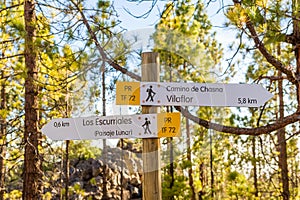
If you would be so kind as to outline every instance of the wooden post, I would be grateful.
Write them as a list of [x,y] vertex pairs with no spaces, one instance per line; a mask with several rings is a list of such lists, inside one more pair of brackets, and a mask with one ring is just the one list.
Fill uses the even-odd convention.
[[[149,139],[143,139],[143,200],[161,200],[162,196],[161,186],[160,155],[160,142],[159,138],[153,138]],[[159,82],[159,60],[158,53],[148,52],[144,52],[146,53],[142,53],[142,81],[147,82]],[[159,111],[159,107],[147,106],[142,106],[142,114],[156,113],[160,112]]]

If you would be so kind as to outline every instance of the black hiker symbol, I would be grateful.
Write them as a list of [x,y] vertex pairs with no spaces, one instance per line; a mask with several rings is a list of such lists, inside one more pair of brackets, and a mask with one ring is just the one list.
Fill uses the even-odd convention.
[[146,103],[150,98],[150,101],[154,102],[152,101],[154,101],[153,97],[154,97],[156,93],[152,90],[152,86],[149,86],[151,87],[147,88],[146,93],[147,91],[148,95],[146,99]]
[[150,130],[149,126],[151,123],[149,122],[151,121],[147,119],[149,118],[145,118],[145,122],[142,126],[144,129],[144,134],[148,134],[146,133],[152,134]]

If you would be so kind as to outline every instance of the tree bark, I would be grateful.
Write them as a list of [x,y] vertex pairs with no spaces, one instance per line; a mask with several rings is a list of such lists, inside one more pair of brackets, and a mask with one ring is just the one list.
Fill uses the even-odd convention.
[[296,60],[296,78],[297,82],[296,86],[297,90],[298,110],[300,110],[300,23],[299,19],[300,15],[299,4],[300,6],[300,0],[293,0],[293,6],[292,4],[293,10],[293,32],[291,38],[292,36],[292,43],[294,46],[294,52]]
[[[6,119],[4,118],[0,118],[1,127],[0,138],[1,143],[0,150],[0,192],[0,198],[1,200],[4,199],[5,187],[5,174],[6,170],[5,166],[6,148]],[[1,78],[3,82],[2,81],[1,88],[1,108],[2,110],[6,110],[6,89],[5,80],[4,69],[2,72]]]
[[189,187],[190,185],[191,193],[191,200],[196,200],[196,194],[194,185],[193,172],[192,157],[191,144],[190,127],[189,121],[186,117],[186,126],[187,142],[187,159],[191,164],[188,169]]
[[[278,143],[279,149],[278,147],[279,153],[279,166],[281,175],[282,191],[283,200],[288,200],[290,195],[289,190],[288,170],[287,159],[287,150],[286,143],[285,130],[286,129],[282,128],[278,130],[277,135]],[[281,120],[284,116],[284,108],[283,93],[283,89],[282,80],[279,80],[278,84],[279,106],[279,117]],[[279,70],[279,76],[283,75],[282,74]]]
[[69,152],[70,140],[66,140],[66,144],[65,148],[66,154],[65,172],[66,179],[65,186],[65,200],[69,200],[69,176],[70,172],[69,171],[70,167]]
[[[278,150],[279,156],[278,163],[281,176],[282,194],[283,200],[288,200],[290,195],[289,190],[288,170],[287,159],[287,147],[285,133],[285,128],[281,128],[277,130]],[[279,79],[278,82],[278,88],[279,108],[279,120],[283,119],[284,117],[284,101],[283,96],[284,98],[283,85],[283,79]],[[279,58],[281,54],[281,49],[280,45],[277,45],[277,54]],[[278,71],[278,77],[282,77],[282,71]]]
[[214,187],[214,176],[213,163],[213,159],[214,159],[213,155],[213,151],[212,138],[212,133],[209,134],[210,140],[210,165],[211,181],[211,197],[214,198],[214,192],[215,194]]
[[[170,159],[169,157],[170,165],[169,171],[171,178],[171,179],[169,187],[172,190],[173,189],[175,181],[174,166],[174,152],[173,137],[171,137],[167,140],[169,140],[169,145]],[[174,196],[172,196],[171,195],[170,200],[174,200]]]
[[[169,187],[172,192],[174,185],[175,181],[174,166],[174,152],[173,137],[169,137],[171,138],[168,138],[169,143],[168,141],[170,155],[169,159],[170,165],[169,171],[171,178],[170,184]],[[172,82],[172,57],[170,56],[168,56],[169,61],[169,65],[170,75],[169,81]],[[173,108],[170,106],[167,107],[167,112],[173,112]],[[169,200],[174,200],[174,196],[171,196]],[[172,193],[173,195],[173,192]]]
[[36,48],[35,44],[36,30],[35,1],[33,0],[25,0],[24,5],[25,35],[25,64],[27,71],[27,76],[25,80],[25,122],[24,139],[25,147],[24,160],[24,164],[23,195],[23,199],[26,200],[40,199],[39,195],[40,191],[39,190],[40,168],[39,160],[38,143],[38,98],[37,100],[38,92],[38,87],[37,83],[38,75],[38,67],[36,62],[37,58]]
[[[109,199],[108,194],[107,186],[108,182],[108,174],[106,173],[108,168],[107,163],[108,163],[107,156],[107,144],[106,139],[103,139],[103,157],[104,161],[103,172],[103,195],[102,199],[104,200]],[[103,60],[101,68],[102,80],[102,102],[103,116],[106,116],[106,87],[105,78],[106,72],[105,67],[105,63]]]
[[[289,185],[288,169],[287,158],[286,140],[285,135],[285,128],[280,128],[277,133],[277,137],[279,149],[279,160],[278,158],[279,163],[279,167],[281,175],[282,190],[282,194],[283,200],[288,200],[290,196]],[[281,79],[279,80],[278,81],[278,87],[279,107],[279,120],[280,120],[285,117],[284,116],[284,105],[283,94],[284,96],[283,89],[283,80]],[[281,54],[281,48],[279,44],[277,47],[277,53],[279,57]],[[282,76],[282,72],[280,71],[279,70],[278,75],[280,77]]]
[[[279,167],[281,175],[282,191],[283,200],[288,200],[290,195],[289,188],[288,170],[287,157],[287,147],[285,134],[285,130],[286,129],[282,128],[277,131],[278,148],[279,152],[279,160],[278,158],[279,163]],[[280,121],[283,117],[284,119],[284,101],[283,96],[284,98],[283,85],[283,80],[281,79],[279,80],[278,81],[278,87],[279,107],[279,119]],[[277,53],[279,57],[281,54],[281,48],[279,44],[277,47]],[[284,74],[280,71],[279,70],[278,75],[280,78]]]
[[258,184],[257,169],[256,151],[256,137],[252,137],[252,154],[253,158],[252,161],[253,169],[253,173],[254,189],[255,189],[254,193],[255,197],[258,197]]

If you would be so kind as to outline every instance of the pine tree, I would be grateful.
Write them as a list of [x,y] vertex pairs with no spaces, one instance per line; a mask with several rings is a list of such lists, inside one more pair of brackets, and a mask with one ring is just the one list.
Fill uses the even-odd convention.
[[23,199],[36,199],[40,198],[40,180],[41,172],[39,163],[40,157],[39,159],[38,136],[38,120],[39,122],[38,113],[38,87],[37,83],[38,79],[38,74],[37,55],[35,42],[36,34],[36,23],[35,6],[35,2],[30,0],[25,0],[24,5],[24,16],[26,36],[25,37],[25,48],[24,52],[25,56],[25,64],[27,71],[25,82],[25,119],[24,140],[25,144],[24,161],[24,174],[23,195]]
[[[156,27],[156,31],[153,36],[155,45],[155,51],[159,52],[161,57],[163,68],[163,80],[180,81],[184,80],[196,82],[204,82],[213,80],[213,76],[209,72],[208,65],[217,66],[221,53],[216,42],[213,38],[213,34],[209,34],[211,26],[204,11],[203,3],[194,4],[190,1],[178,1],[178,2],[167,3],[165,9],[162,14],[161,20]],[[165,181],[163,184],[163,198],[167,199],[171,199],[183,197],[194,199],[198,198],[196,195],[199,189],[196,185],[194,180],[196,176],[194,172],[194,162],[192,159],[194,151],[191,146],[195,139],[190,136],[189,128],[190,126],[187,120],[186,129],[188,137],[186,138],[187,142],[185,143],[187,150],[187,154],[179,158],[175,148],[174,154],[173,149],[174,141],[169,141],[169,154],[166,158],[170,159],[168,168],[168,172],[164,176]],[[189,185],[189,192],[187,193],[182,185],[186,181]],[[188,178],[180,174],[186,171],[189,173]],[[174,164],[181,158],[180,165]],[[183,143],[180,140],[174,143]],[[205,59],[204,55],[209,55]],[[206,49],[205,46],[211,47]],[[173,159],[173,154],[175,155]]]

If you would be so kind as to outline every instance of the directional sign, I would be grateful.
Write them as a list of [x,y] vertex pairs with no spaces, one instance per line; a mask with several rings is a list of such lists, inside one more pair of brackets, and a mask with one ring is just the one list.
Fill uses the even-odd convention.
[[261,85],[255,84],[231,84],[209,83],[180,83],[158,82],[117,82],[117,93],[116,104],[121,105],[141,105],[164,106],[172,105],[175,106],[212,106],[245,107],[257,107],[261,106],[273,96],[271,93],[264,89]]
[[180,125],[180,113],[161,113],[157,114],[126,115],[116,116],[95,117],[75,118],[67,118],[53,119],[40,130],[51,139],[54,140],[67,140],[102,139],[125,138],[145,138],[168,137],[174,137],[181,136]]

